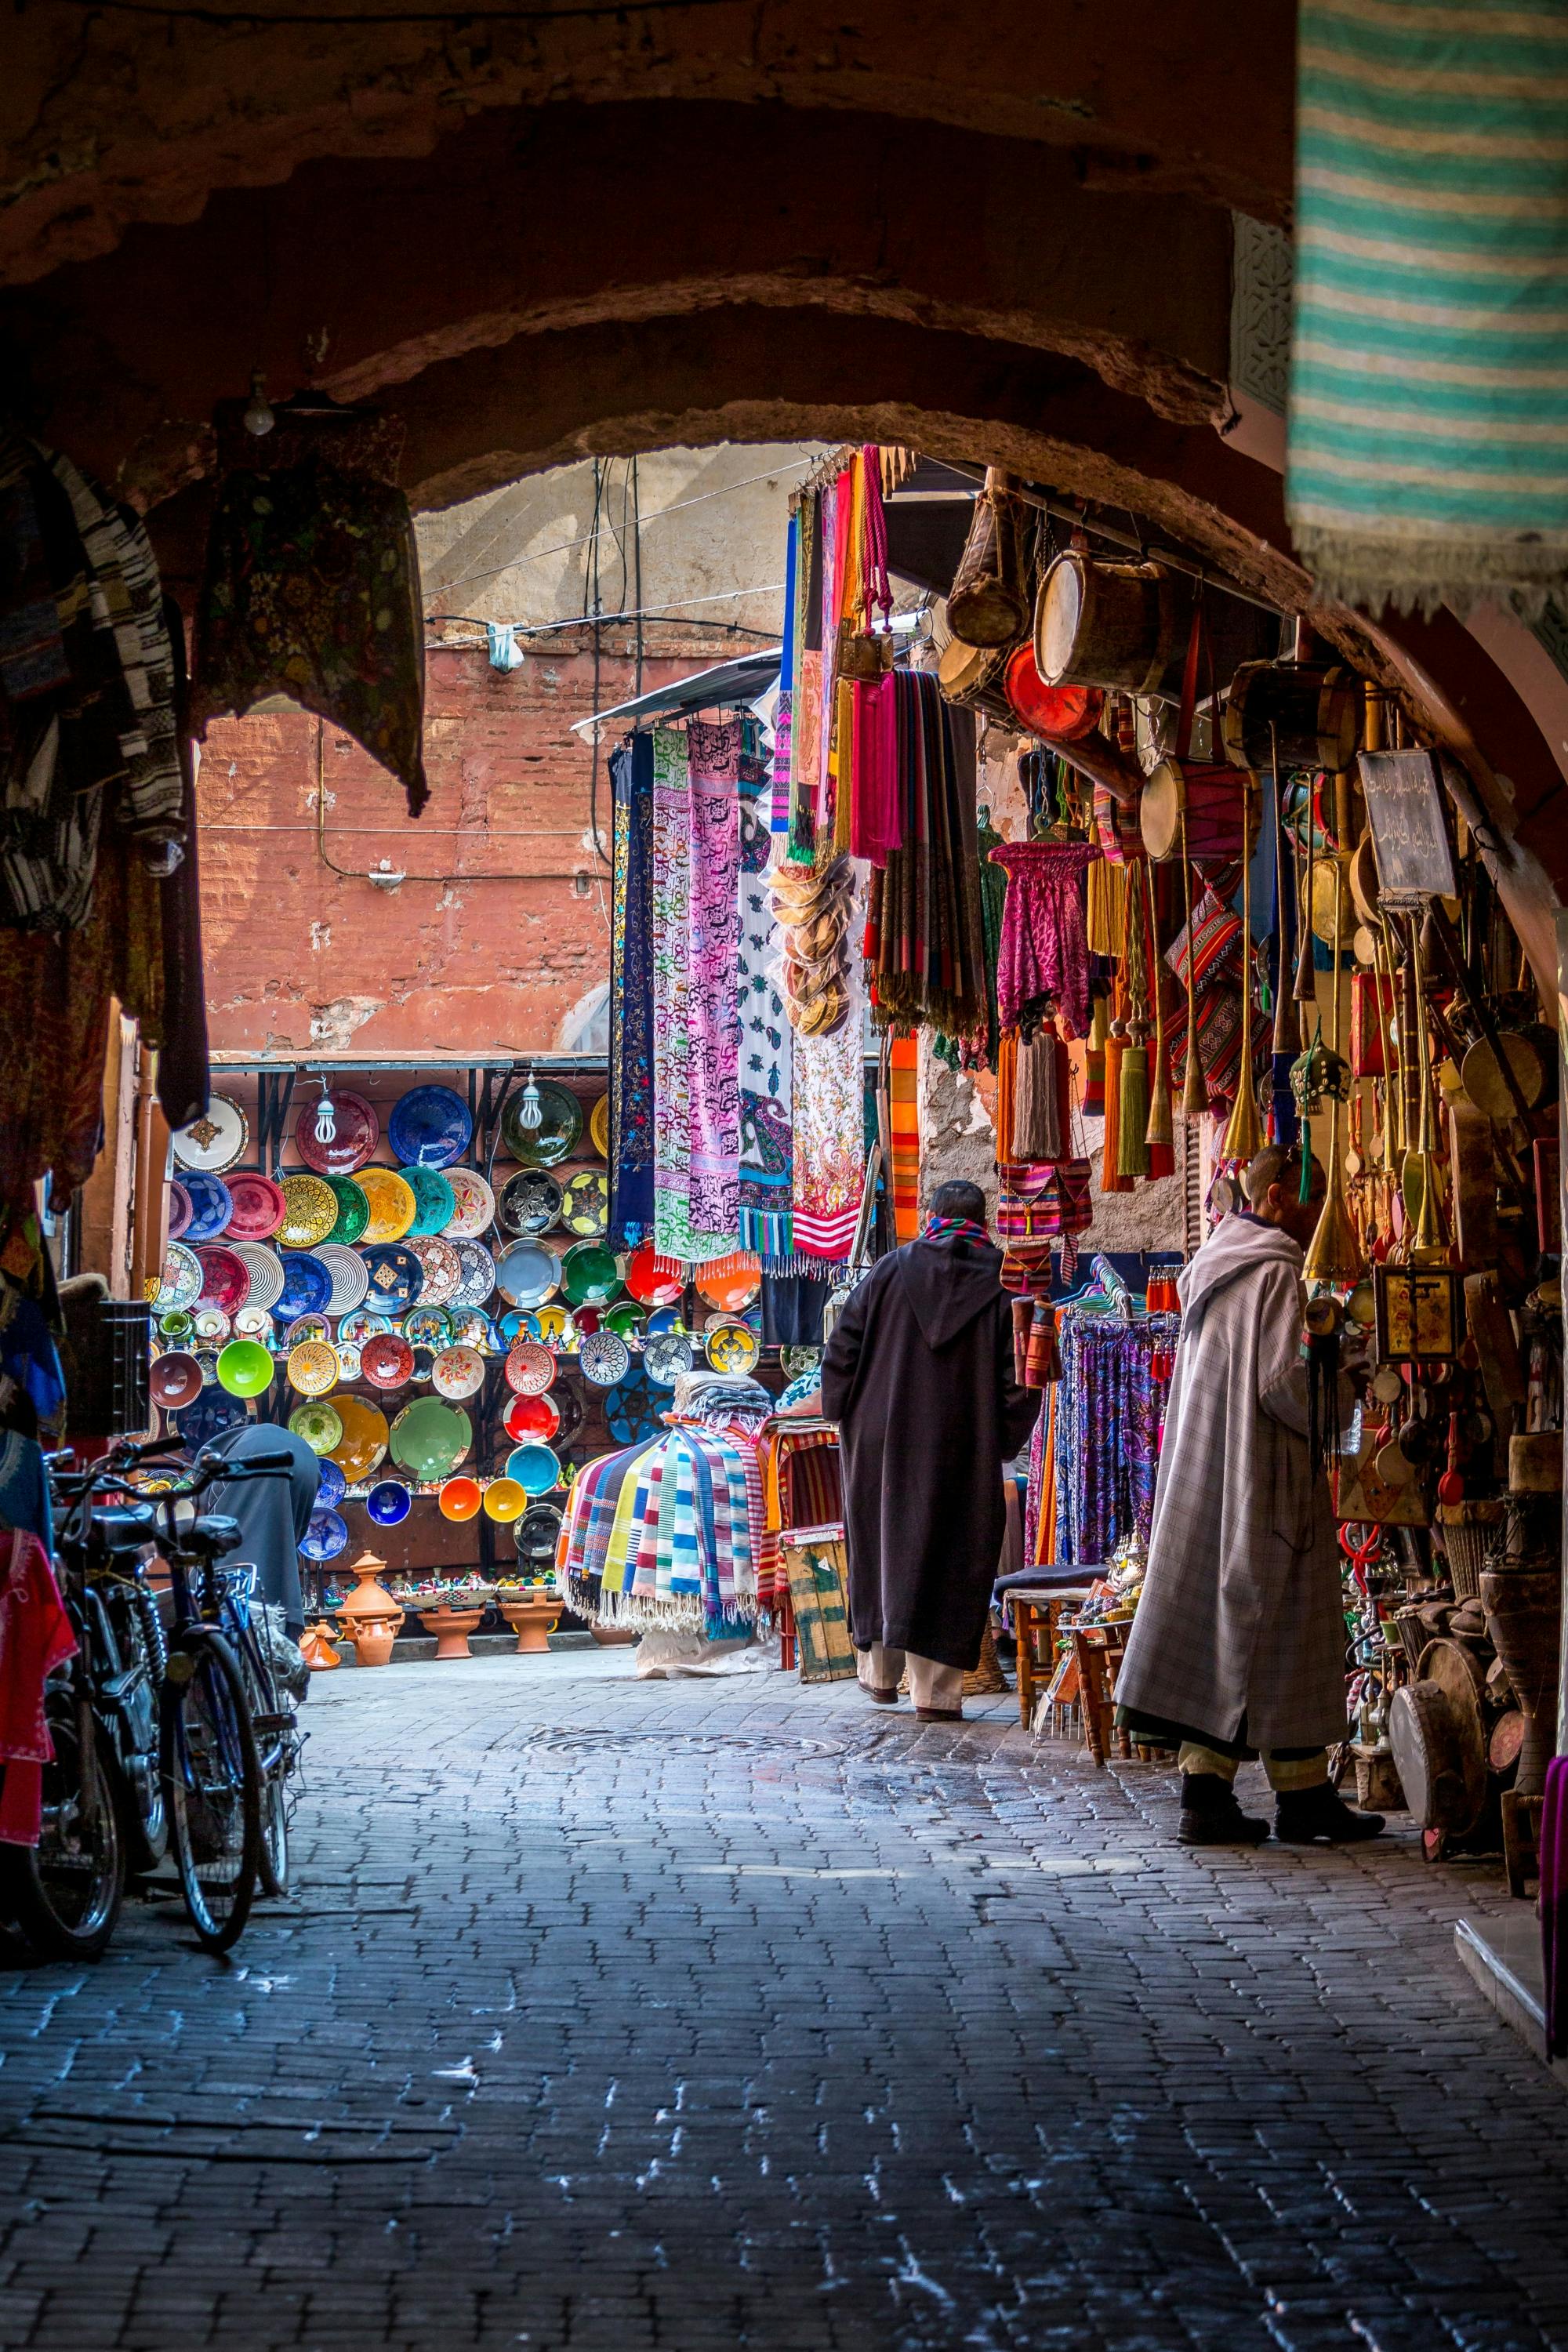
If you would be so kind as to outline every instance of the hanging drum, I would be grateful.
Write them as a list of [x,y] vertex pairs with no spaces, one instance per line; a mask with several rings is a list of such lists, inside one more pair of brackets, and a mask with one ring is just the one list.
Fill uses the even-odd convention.
[[1165,759],[1148,778],[1139,806],[1139,824],[1144,848],[1152,860],[1163,861],[1183,855],[1183,814],[1185,811],[1185,855],[1194,862],[1241,860],[1246,853],[1245,823],[1247,783],[1241,772],[1232,767]]
[[1007,488],[1005,474],[988,468],[984,491],[976,501],[970,529],[947,600],[950,626],[966,646],[982,648],[1009,647],[1024,635],[1029,625],[1029,601],[1025,577],[1026,509],[1021,499]]
[[1171,574],[1157,563],[1106,562],[1079,551],[1059,554],[1044,576],[1036,605],[1034,635],[1036,658],[1041,677],[1050,686],[1090,686],[1143,694],[1162,691],[1184,649],[1189,601]]
[[1004,675],[1005,697],[1019,724],[1033,734],[1057,741],[1077,741],[1092,733],[1099,725],[1104,704],[1103,693],[1094,688],[1047,686],[1040,676],[1033,645],[1026,640],[1007,656]]
[[1016,729],[1018,723],[1003,687],[1010,654],[1009,646],[980,648],[954,637],[939,656],[938,685],[946,701],[981,712]]
[[1307,768],[1338,772],[1351,766],[1356,751],[1363,702],[1362,686],[1346,668],[1323,665],[1254,661],[1242,664],[1235,673],[1225,701],[1224,735],[1226,752],[1236,765],[1267,772],[1277,759],[1279,768]]

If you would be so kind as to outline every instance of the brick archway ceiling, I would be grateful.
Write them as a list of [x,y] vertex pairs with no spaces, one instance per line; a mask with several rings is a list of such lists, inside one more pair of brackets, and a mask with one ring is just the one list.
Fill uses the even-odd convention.
[[[1002,462],[1066,494],[1118,504],[1289,611],[1313,604],[1285,529],[1279,476],[1226,444],[1231,203],[1281,215],[1289,175],[1289,12],[1264,0],[1245,43],[1202,51],[1199,12],[994,5],[978,55],[952,8],[869,12],[862,27],[789,0],[554,26],[527,58],[501,53],[517,34],[475,24],[458,63],[420,31],[222,34],[178,21],[166,47],[132,17],[82,16],[76,52],[58,46],[69,0],[49,0],[17,19],[13,97],[40,76],[37,121],[9,146],[12,202],[0,216],[5,340],[25,358],[46,431],[143,506],[170,576],[190,587],[201,541],[213,400],[244,389],[258,360],[276,393],[309,375],[343,397],[382,396],[410,425],[405,479],[416,503],[442,505],[573,457],[720,439],[885,438],[958,459]],[[1517,835],[1518,886],[1543,909],[1568,881],[1562,776],[1539,728],[1503,674],[1451,616],[1381,625],[1321,610],[1313,617],[1365,667],[1396,677],[1472,765],[1501,831]]]

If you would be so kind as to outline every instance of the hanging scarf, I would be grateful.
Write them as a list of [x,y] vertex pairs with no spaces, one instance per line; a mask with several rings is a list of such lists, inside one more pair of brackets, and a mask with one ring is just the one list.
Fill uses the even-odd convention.
[[929,1026],[961,1034],[982,1025],[986,1018],[987,987],[973,782],[958,759],[954,715],[942,698],[937,678],[928,672],[893,672],[901,845],[887,855],[885,873],[874,871],[866,961],[878,1023]]
[[691,814],[689,977],[690,1218],[695,1229],[725,1237],[726,1247],[733,1247],[739,1222],[740,1104],[739,1099],[740,1014],[734,992],[739,929],[739,768],[744,724],[740,719],[714,725],[693,719],[687,729]]
[[1083,1567],[1103,1563],[1120,1541],[1134,1531],[1146,1544],[1152,1521],[1158,1440],[1159,1391],[1151,1372],[1156,1329],[1147,1321],[1126,1324],[1068,1307],[1058,1320],[1062,1375],[1053,1427],[1056,1507],[1054,1558],[1063,1565]]
[[[865,1162],[864,1067],[865,1007],[858,971],[852,959],[847,980],[848,1015],[830,1035],[795,1035],[794,1049],[794,1239],[797,1260],[819,1260],[833,1267],[847,1258],[858,1217]],[[850,926],[852,937],[860,921],[858,887]]]
[[614,866],[612,917],[611,1041],[609,1063],[611,1199],[608,1235],[617,1244],[633,1246],[651,1233],[654,1218],[653,979],[651,955],[651,847],[654,748],[651,735],[641,732],[612,754],[610,766],[614,794]]
[[889,1140],[891,1160],[890,1181],[896,1241],[900,1244],[914,1239],[920,1229],[920,1152],[918,1085],[919,1046],[914,1037],[897,1037],[890,1041],[889,1072]]
[[990,853],[1009,877],[998,962],[998,1012],[1003,1027],[1015,1027],[1025,1007],[1044,997],[1056,1000],[1069,1038],[1085,1036],[1089,1021],[1089,961],[1080,877],[1098,854],[1090,844],[1009,843]]
[[797,688],[798,586],[801,530],[798,512],[792,512],[787,532],[784,589],[785,598],[782,637],[780,679],[773,720],[770,831],[786,836],[790,829],[790,791],[794,712]]
[[691,1196],[692,974],[691,966],[692,803],[686,735],[679,730],[661,729],[653,735],[652,877],[655,1244],[659,1255],[680,1264],[705,1262],[735,1247],[733,1232],[704,1232],[693,1221]]
[[766,882],[773,844],[764,824],[761,768],[742,757],[739,783],[740,830],[738,1003],[741,1029],[740,1083],[739,1233],[742,1248],[757,1254],[768,1274],[793,1270],[792,1192],[793,1147],[792,1108],[793,1034],[773,971],[774,929]]
[[795,675],[792,712],[789,783],[789,860],[808,865],[814,863],[816,837],[815,797],[816,764],[820,735],[822,686],[823,571],[822,501],[819,493],[803,499],[795,518],[798,530]]

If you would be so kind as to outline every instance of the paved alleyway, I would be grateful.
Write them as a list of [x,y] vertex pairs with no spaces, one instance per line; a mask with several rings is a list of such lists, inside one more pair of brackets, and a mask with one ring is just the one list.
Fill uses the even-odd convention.
[[1500,1905],[1495,1878],[1426,1869],[1408,1838],[1360,1855],[1190,1856],[1169,1845],[1170,1781],[1024,1744],[1007,1701],[952,1732],[781,1679],[638,1686],[623,1651],[335,1675],[316,1687],[295,1904],[258,1919],[231,1967],[202,1958],[166,1913],[138,1908],[101,1967],[0,1975],[0,2347],[65,2352],[532,2347],[532,2352],[1059,2346],[1072,2352],[1568,2346],[1568,2105],[1461,1976],[1450,1948],[1455,1915]]

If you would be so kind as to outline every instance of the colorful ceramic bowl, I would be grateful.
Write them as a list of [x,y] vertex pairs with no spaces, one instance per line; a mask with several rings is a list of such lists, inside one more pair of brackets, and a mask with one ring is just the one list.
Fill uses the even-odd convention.
[[606,1306],[624,1289],[621,1263],[615,1252],[596,1242],[579,1242],[566,1251],[561,1262],[561,1292],[570,1306]]
[[648,1339],[644,1349],[643,1363],[649,1380],[660,1387],[673,1388],[678,1379],[693,1369],[694,1356],[690,1341],[682,1334],[668,1333]]
[[496,1328],[503,1348],[508,1348],[521,1338],[538,1341],[541,1336],[537,1313],[514,1307],[499,1318]]
[[611,1135],[610,1125],[610,1097],[606,1092],[595,1102],[589,1118],[589,1131],[594,1147],[602,1158],[607,1160],[609,1157]]
[[411,1497],[407,1486],[399,1480],[387,1479],[379,1482],[369,1490],[365,1503],[367,1514],[377,1524],[392,1526],[399,1524],[408,1517],[411,1507]]
[[453,1344],[452,1320],[447,1309],[439,1306],[429,1306],[422,1304],[410,1310],[401,1320],[402,1334],[412,1346],[438,1351]]
[[300,1540],[299,1550],[303,1557],[316,1562],[323,1562],[335,1557],[347,1547],[350,1533],[345,1523],[333,1507],[318,1506],[311,1513],[306,1535]]
[[449,1087],[434,1084],[419,1087],[402,1096],[392,1110],[387,1124],[387,1139],[399,1161],[435,1170],[445,1169],[462,1156],[473,1137],[473,1119],[462,1097]]
[[158,1357],[151,1365],[148,1377],[148,1393],[153,1402],[164,1412],[174,1412],[193,1404],[204,1388],[203,1368],[195,1356],[184,1351],[172,1350]]
[[488,1316],[478,1308],[466,1308],[456,1305],[448,1311],[451,1328],[451,1343],[476,1348],[486,1357],[506,1352],[496,1328]]
[[549,1445],[542,1443],[530,1443],[516,1448],[507,1460],[506,1473],[529,1496],[551,1493],[560,1484],[561,1467],[557,1455]]
[[600,1331],[583,1339],[580,1346],[579,1361],[584,1376],[594,1385],[607,1389],[623,1380],[630,1369],[630,1354],[625,1341],[610,1331]]
[[248,1301],[250,1280],[247,1264],[232,1249],[223,1244],[197,1245],[193,1253],[202,1266],[202,1285],[198,1304],[216,1307],[230,1317]]
[[191,1204],[191,1220],[183,1237],[191,1244],[213,1243],[229,1228],[234,1206],[229,1188],[218,1175],[194,1169],[186,1172],[184,1187]]
[[530,1573],[539,1575],[553,1569],[558,1548],[563,1515],[559,1508],[535,1502],[513,1525],[513,1541],[519,1560]]
[[447,1239],[477,1238],[486,1233],[497,1213],[495,1194],[487,1179],[473,1169],[453,1166],[447,1172],[456,1202],[454,1215],[447,1229]]
[[362,1307],[343,1318],[339,1327],[339,1339],[361,1347],[370,1339],[393,1330],[395,1327],[392,1317],[377,1311]]
[[507,1475],[491,1480],[484,1488],[483,1507],[486,1516],[499,1524],[511,1524],[521,1517],[528,1507],[528,1494],[521,1484]]
[[607,1392],[604,1401],[605,1420],[609,1433],[620,1445],[631,1444],[653,1433],[658,1426],[658,1414],[663,1409],[663,1399],[657,1402],[647,1381],[639,1370]]
[[559,1433],[562,1422],[561,1411],[553,1395],[548,1392],[512,1395],[503,1415],[503,1426],[509,1438],[516,1444],[534,1441],[550,1442]]
[[393,1458],[420,1479],[445,1478],[467,1455],[472,1444],[472,1426],[466,1411],[432,1397],[419,1399],[404,1407],[392,1424],[390,1443]]
[[204,1284],[203,1265],[193,1251],[181,1242],[169,1244],[163,1265],[161,1283],[153,1301],[154,1307],[161,1311],[193,1308],[202,1295]]
[[721,1260],[697,1270],[694,1283],[698,1297],[710,1308],[726,1315],[737,1315],[761,1296],[761,1268],[755,1260]]
[[306,1168],[320,1175],[351,1176],[367,1164],[375,1150],[380,1137],[379,1118],[373,1106],[360,1094],[332,1087],[330,1090],[334,1134],[323,1140],[318,1137],[319,1099],[306,1103],[295,1121],[294,1145]]
[[462,1284],[463,1268],[456,1245],[437,1235],[412,1236],[405,1245],[422,1266],[422,1284],[417,1295],[421,1303],[443,1306],[454,1299]]
[[368,1244],[382,1244],[400,1242],[414,1225],[417,1205],[410,1186],[397,1171],[376,1166],[357,1171],[353,1180],[364,1194],[369,1212],[363,1237]]
[[326,1455],[341,1444],[343,1433],[341,1417],[332,1402],[325,1399],[316,1399],[301,1403],[290,1412],[287,1425],[291,1433],[300,1437],[319,1455]]
[[598,1238],[606,1231],[609,1205],[609,1185],[606,1172],[595,1169],[580,1170],[563,1186],[562,1221],[566,1231],[580,1238]]
[[232,1098],[216,1093],[211,1095],[206,1113],[173,1135],[174,1159],[181,1168],[221,1174],[245,1158],[249,1138],[248,1122],[241,1106]]
[[341,1337],[335,1344],[339,1359],[342,1379],[346,1382],[356,1382],[362,1376],[361,1351],[354,1342],[342,1340]]
[[334,1456],[327,1456],[321,1459],[316,1502],[319,1508],[329,1509],[335,1508],[346,1491],[347,1481],[344,1473]]
[[539,1123],[531,1128],[522,1125],[522,1089],[509,1096],[501,1112],[501,1133],[508,1150],[520,1166],[538,1168],[554,1166],[568,1157],[583,1133],[583,1110],[576,1096],[552,1080],[540,1079],[537,1083]]
[[341,1376],[339,1359],[333,1347],[325,1341],[311,1340],[294,1347],[289,1355],[287,1367],[289,1382],[297,1393],[308,1398],[323,1397],[335,1388]]
[[604,1311],[603,1328],[613,1332],[625,1340],[628,1348],[634,1350],[640,1349],[647,1328],[647,1317],[643,1309],[629,1299],[616,1302]]
[[571,1353],[577,1345],[576,1328],[573,1318],[560,1304],[552,1301],[537,1309],[535,1315],[540,1344],[557,1353]]
[[[512,1304],[521,1308],[536,1308],[554,1295],[560,1280],[560,1266],[553,1255],[537,1241],[521,1241],[503,1252],[496,1265],[497,1286]],[[188,1303],[172,1300],[168,1303]]]
[[320,1262],[327,1266],[332,1276],[332,1288],[326,1312],[335,1319],[345,1318],[362,1306],[368,1291],[369,1271],[361,1254],[350,1245],[328,1241],[319,1244],[315,1253]]
[[321,1180],[330,1186],[338,1203],[338,1216],[328,1238],[332,1244],[352,1245],[363,1238],[370,1217],[370,1202],[363,1189],[350,1177],[328,1173]]
[[333,1286],[333,1276],[328,1265],[309,1252],[282,1252],[279,1260],[283,1275],[282,1285],[273,1305],[274,1315],[286,1325],[305,1313],[325,1313]]
[[331,1339],[332,1329],[331,1322],[326,1315],[311,1313],[300,1316],[288,1325],[284,1334],[286,1347],[289,1349],[310,1341],[327,1341]]
[[406,1245],[394,1242],[367,1245],[363,1252],[369,1279],[365,1303],[380,1311],[402,1315],[421,1299],[426,1276],[420,1258]]
[[509,1389],[517,1396],[541,1395],[551,1390],[556,1376],[555,1360],[550,1350],[538,1342],[519,1339],[510,1349],[505,1360],[504,1374]]
[[377,1468],[385,1457],[389,1440],[389,1427],[384,1414],[373,1403],[341,1391],[330,1400],[338,1414],[343,1434],[331,1451],[332,1461],[350,1485],[360,1485]]
[[437,1354],[429,1376],[437,1394],[449,1401],[459,1402],[476,1394],[483,1388],[485,1377],[485,1360],[479,1350],[466,1346],[453,1346]]
[[230,1246],[246,1265],[249,1277],[249,1289],[246,1305],[269,1310],[275,1307],[282,1295],[285,1284],[285,1269],[277,1251],[265,1244],[231,1240]]
[[389,1390],[404,1387],[414,1374],[415,1351],[406,1340],[395,1332],[373,1336],[363,1344],[361,1351],[362,1372],[365,1380],[377,1388]]
[[287,1213],[287,1202],[282,1185],[259,1171],[235,1170],[227,1181],[233,1208],[227,1233],[230,1241],[262,1242],[278,1232]]
[[710,1325],[704,1333],[704,1352],[710,1368],[731,1377],[747,1377],[753,1371],[760,1359],[761,1342],[750,1328],[737,1320],[728,1320]]
[[478,1482],[470,1476],[447,1477],[440,1488],[437,1499],[441,1515],[449,1521],[465,1522],[478,1517],[481,1507],[482,1491]]
[[234,1333],[242,1339],[269,1340],[273,1330],[273,1319],[269,1310],[256,1304],[253,1298],[235,1315],[233,1321]]
[[502,1231],[519,1236],[539,1235],[552,1228],[560,1217],[563,1201],[562,1188],[555,1179],[539,1170],[523,1170],[507,1180],[496,1201],[496,1223]]
[[329,1237],[337,1221],[338,1206],[333,1190],[319,1175],[295,1173],[283,1178],[282,1188],[285,1199],[285,1217],[278,1236],[284,1248],[310,1249]]
[[409,1236],[430,1236],[443,1233],[456,1212],[456,1195],[448,1180],[438,1168],[413,1163],[405,1165],[399,1171],[414,1194],[416,1202],[416,1218],[409,1229]]
[[270,1387],[274,1375],[274,1362],[269,1349],[254,1339],[236,1339],[224,1348],[217,1360],[216,1379],[219,1385],[233,1397],[246,1399],[260,1396]]
[[455,1307],[473,1308],[483,1307],[492,1297],[496,1286],[496,1262],[490,1251],[483,1243],[470,1239],[459,1239],[449,1244],[456,1249],[461,1271],[459,1285],[452,1302]]
[[215,1306],[199,1306],[191,1317],[194,1336],[206,1342],[223,1344],[231,1335],[232,1318],[221,1308]]

